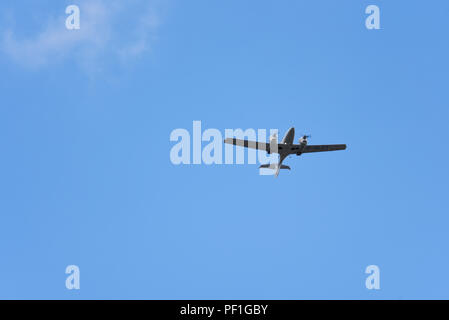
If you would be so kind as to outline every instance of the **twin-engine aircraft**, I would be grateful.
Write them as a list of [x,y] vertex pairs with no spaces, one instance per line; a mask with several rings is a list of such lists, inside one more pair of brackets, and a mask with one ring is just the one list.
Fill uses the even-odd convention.
[[289,128],[281,143],[277,143],[277,135],[270,136],[270,143],[251,141],[233,138],[227,138],[223,141],[226,143],[249,148],[266,151],[268,154],[275,153],[279,154],[279,163],[265,164],[261,165],[260,168],[276,169],[275,176],[279,176],[280,169],[286,169],[290,170],[290,167],[282,164],[285,158],[289,155],[295,154],[299,156],[304,153],[329,151],[346,150],[346,144],[320,145],[308,145],[307,139],[311,136],[304,135],[299,140],[299,144],[293,144],[295,132],[294,128]]

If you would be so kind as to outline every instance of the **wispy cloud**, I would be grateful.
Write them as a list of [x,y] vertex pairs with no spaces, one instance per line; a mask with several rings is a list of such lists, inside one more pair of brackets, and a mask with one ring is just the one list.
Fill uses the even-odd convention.
[[[125,63],[150,51],[156,37],[156,33],[160,23],[160,19],[157,13],[157,8],[153,1],[136,1],[96,0],[82,0],[77,2],[81,12],[81,28],[77,30],[67,30],[65,26],[66,15],[62,12],[58,18],[49,19],[36,34],[26,38],[19,38],[14,29],[7,29],[1,36],[0,49],[6,55],[16,63],[24,67],[35,69],[43,68],[52,64],[73,60],[86,70],[91,71],[104,63],[105,60],[115,60]],[[124,20],[123,15],[132,17]]]

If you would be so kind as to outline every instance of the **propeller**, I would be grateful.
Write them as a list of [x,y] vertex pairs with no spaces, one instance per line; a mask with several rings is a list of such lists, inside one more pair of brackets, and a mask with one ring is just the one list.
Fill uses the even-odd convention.
[[310,136],[312,135],[309,135],[303,134],[299,140],[299,143],[302,143],[304,140],[307,144],[307,139],[312,137]]

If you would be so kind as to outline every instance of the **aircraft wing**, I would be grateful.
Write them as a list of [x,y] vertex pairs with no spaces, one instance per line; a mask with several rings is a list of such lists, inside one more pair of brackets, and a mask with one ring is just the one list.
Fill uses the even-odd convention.
[[226,138],[224,141],[225,143],[255,149],[259,150],[268,151],[270,145],[264,142],[260,142],[245,140],[233,138]]
[[330,151],[345,150],[346,148],[346,144],[336,144],[332,145],[306,145],[302,151],[300,152],[305,153],[319,152]]

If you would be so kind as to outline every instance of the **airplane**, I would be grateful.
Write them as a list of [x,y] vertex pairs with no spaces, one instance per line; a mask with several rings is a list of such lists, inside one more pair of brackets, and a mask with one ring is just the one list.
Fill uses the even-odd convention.
[[274,153],[279,153],[279,162],[276,164],[263,164],[258,168],[267,168],[276,170],[275,174],[276,178],[279,175],[280,169],[286,169],[290,170],[290,167],[282,164],[285,158],[290,155],[295,154],[299,156],[304,153],[344,150],[346,149],[346,144],[320,145],[308,145],[307,139],[311,137],[308,135],[303,135],[299,140],[299,144],[294,144],[295,129],[292,127],[287,132],[281,142],[282,143],[277,143],[277,135],[270,136],[270,143],[251,141],[234,138],[225,138],[224,143],[265,151],[269,154]]

